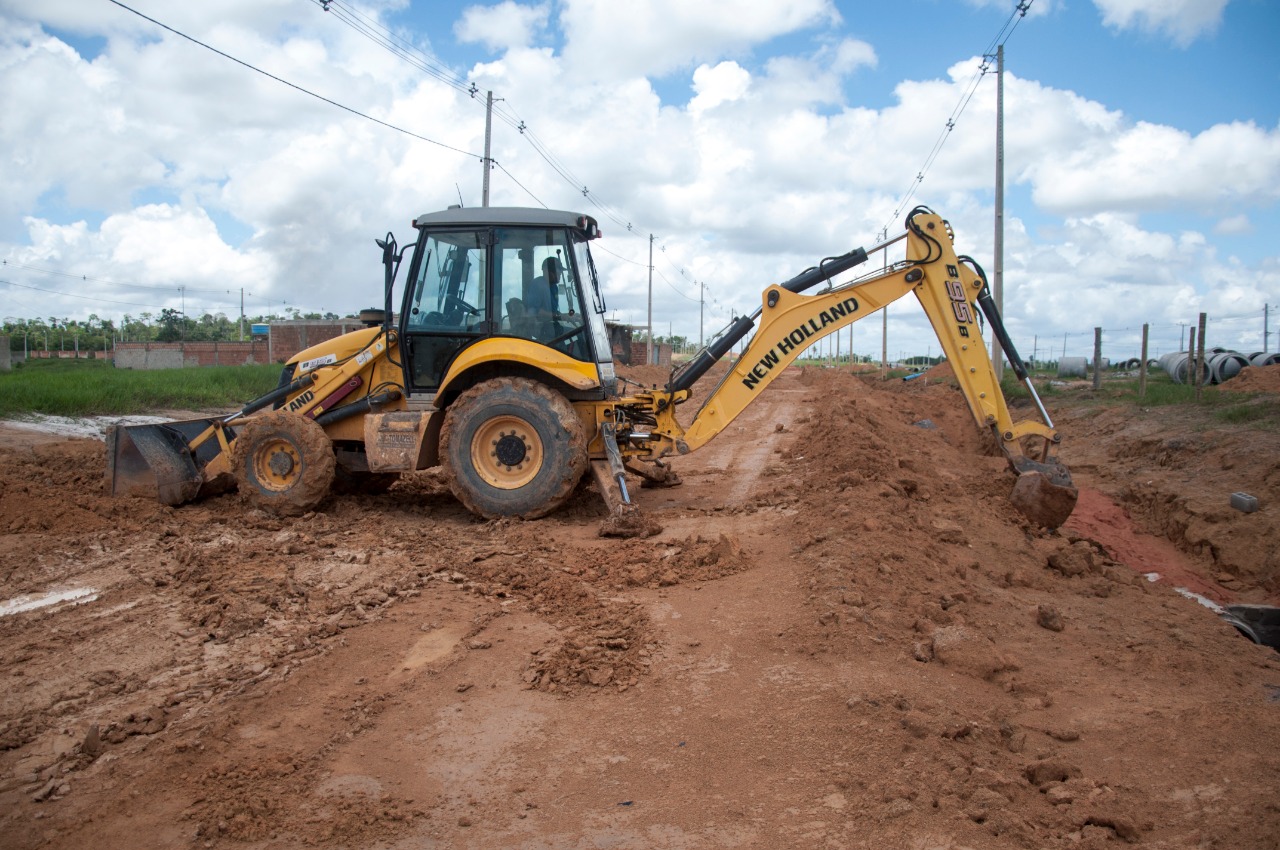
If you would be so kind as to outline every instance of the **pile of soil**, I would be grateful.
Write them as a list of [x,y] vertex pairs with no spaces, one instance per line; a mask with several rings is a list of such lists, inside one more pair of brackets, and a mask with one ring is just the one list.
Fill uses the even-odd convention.
[[[1280,660],[1177,591],[1176,575],[1217,600],[1276,600],[1276,468],[1249,460],[1280,455],[1271,432],[1252,426],[1207,425],[1202,413],[1144,415],[1055,398],[1066,459],[1086,494],[1068,527],[1052,533],[1029,524],[1005,499],[1013,480],[949,382],[879,380],[875,373],[791,368],[704,449],[674,461],[681,488],[630,490],[665,530],[653,539],[600,539],[604,507],[586,484],[562,511],[536,522],[478,520],[461,508],[432,471],[406,476],[382,496],[336,496],[302,518],[269,517],[232,494],[177,508],[102,495],[103,444],[89,439],[41,443],[0,430],[0,750],[0,833],[5,847],[97,848],[168,847],[698,847],[1268,848],[1280,838]],[[1225,492],[1253,491],[1264,508],[1249,515],[1223,507]],[[55,604],[18,610],[17,598],[84,592]]]
[[1280,363],[1268,366],[1251,366],[1243,368],[1237,376],[1217,387],[1218,390],[1233,392],[1257,392],[1280,393]]

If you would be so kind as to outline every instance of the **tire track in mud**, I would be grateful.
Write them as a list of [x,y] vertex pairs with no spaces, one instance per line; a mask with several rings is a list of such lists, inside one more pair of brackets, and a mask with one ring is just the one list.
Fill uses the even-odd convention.
[[774,470],[773,457],[792,443],[795,424],[802,420],[809,390],[800,383],[798,370],[789,369],[765,391],[718,435],[696,452],[684,459],[676,458],[673,466],[686,482],[677,496],[667,501],[680,506],[698,507],[736,508],[746,504],[757,491],[761,479]]

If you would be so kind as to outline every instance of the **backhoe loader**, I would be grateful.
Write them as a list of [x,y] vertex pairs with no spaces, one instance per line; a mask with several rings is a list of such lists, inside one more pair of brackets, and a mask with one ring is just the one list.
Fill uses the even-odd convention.
[[[172,506],[236,487],[250,500],[281,515],[313,510],[332,490],[385,490],[403,472],[440,466],[450,489],[467,508],[482,517],[542,517],[565,503],[589,469],[607,503],[615,533],[626,535],[636,515],[627,485],[627,471],[657,485],[679,483],[669,460],[696,450],[722,431],[811,344],[913,292],[928,316],[979,427],[991,430],[1017,478],[1011,499],[1031,521],[1052,529],[1064,522],[1075,504],[1070,472],[1051,455],[1060,439],[1007,335],[979,264],[955,253],[950,224],[923,206],[907,216],[905,232],[873,250],[905,241],[905,257],[872,274],[837,284],[834,279],[869,259],[862,247],[825,260],[789,280],[767,287],[755,312],[739,318],[659,388],[620,393],[604,321],[605,306],[588,244],[601,234],[595,219],[578,213],[522,208],[450,209],[417,217],[414,244],[400,248],[391,234],[379,241],[384,269],[384,307],[361,314],[369,326],[304,350],[286,362],[279,387],[230,415],[153,425],[118,426],[108,433],[107,487],[112,494],[149,494]],[[1032,398],[1040,420],[1013,421],[984,345],[979,309]],[[754,330],[754,335],[686,428],[677,421],[676,409],[691,399],[694,384]],[[412,250],[398,315],[393,310],[393,293],[400,264]]]

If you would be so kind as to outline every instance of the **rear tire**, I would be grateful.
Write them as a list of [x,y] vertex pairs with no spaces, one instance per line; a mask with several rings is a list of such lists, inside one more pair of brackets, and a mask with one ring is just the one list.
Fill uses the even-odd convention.
[[312,420],[286,411],[274,411],[255,418],[236,428],[237,437],[232,448],[232,469],[240,492],[251,502],[280,516],[297,516],[314,509],[328,494],[335,478],[335,461],[332,443],[321,426]]
[[440,438],[440,453],[450,491],[472,512],[489,519],[505,516],[537,518],[554,511],[570,497],[588,465],[584,428],[572,405],[559,393],[536,381],[519,378],[500,378],[481,383],[463,393],[446,411]]

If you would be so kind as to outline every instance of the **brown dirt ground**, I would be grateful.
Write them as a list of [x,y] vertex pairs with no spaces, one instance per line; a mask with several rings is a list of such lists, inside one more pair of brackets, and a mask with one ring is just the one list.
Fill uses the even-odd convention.
[[[300,519],[275,519],[227,496],[176,509],[102,496],[103,443],[0,436],[0,598],[92,587],[93,598],[0,617],[0,773],[0,847],[23,848],[770,848],[1253,848],[1280,847],[1280,655],[1244,641],[1209,611],[1175,592],[1175,583],[1224,601],[1279,599],[1280,440],[1274,426],[1223,426],[1194,411],[1103,408],[1063,395],[1050,399],[1084,497],[1062,533],[1031,529],[1004,500],[1013,480],[987,449],[945,374],[904,382],[835,370],[790,370],[716,441],[676,463],[684,487],[633,491],[666,530],[654,539],[618,541],[595,536],[604,511],[586,488],[559,513],[538,522],[478,522],[450,497],[433,472],[407,477],[381,497],[336,497]],[[1235,491],[1257,495],[1263,510],[1243,515],[1227,506]]]

